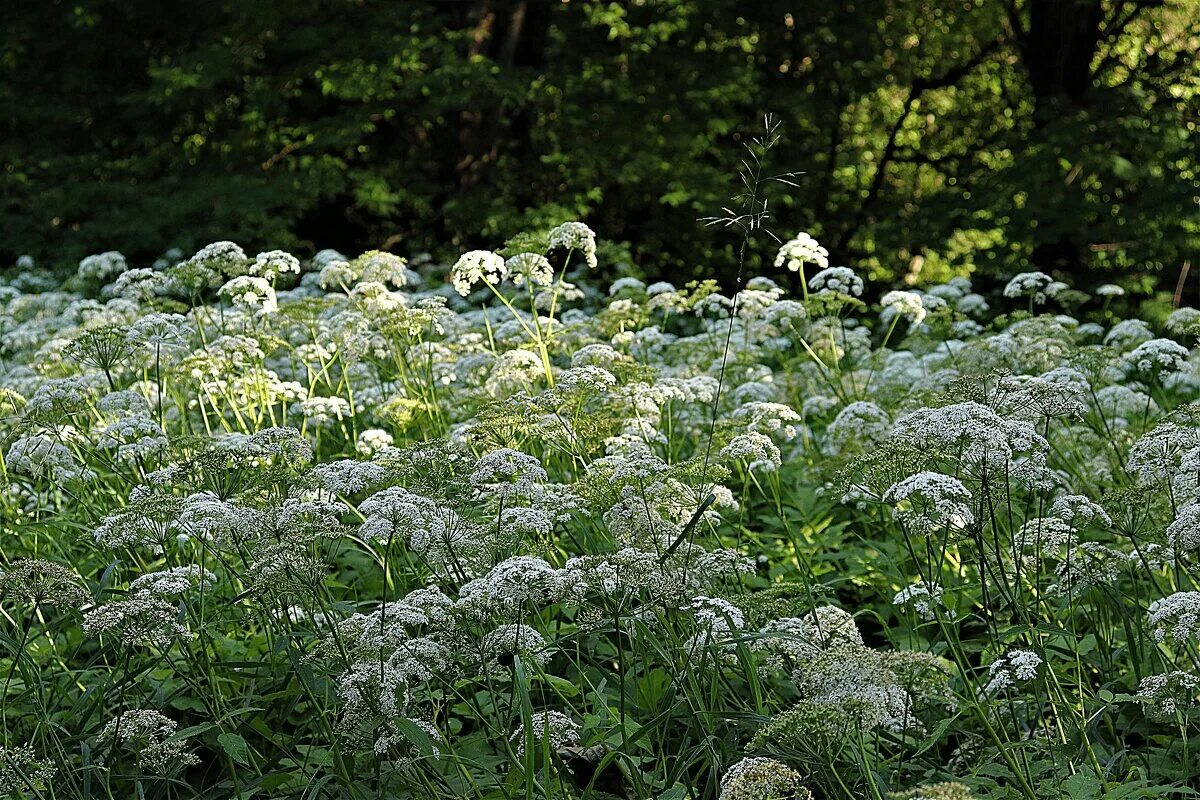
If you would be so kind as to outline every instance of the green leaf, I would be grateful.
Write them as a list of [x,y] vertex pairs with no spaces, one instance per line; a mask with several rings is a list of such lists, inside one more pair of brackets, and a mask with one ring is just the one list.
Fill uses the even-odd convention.
[[670,788],[658,796],[658,800],[684,800],[687,795],[686,787],[681,784],[677,783]]
[[249,747],[243,737],[235,733],[226,732],[218,735],[217,740],[223,750],[234,762],[244,765],[249,765]]
[[1072,776],[1062,783],[1062,788],[1071,800],[1086,800],[1099,796],[1102,786],[1095,776],[1081,772]]
[[533,676],[533,680],[543,682],[549,686],[562,697],[573,697],[579,694],[581,690],[577,684],[560,677],[543,673],[538,675]]

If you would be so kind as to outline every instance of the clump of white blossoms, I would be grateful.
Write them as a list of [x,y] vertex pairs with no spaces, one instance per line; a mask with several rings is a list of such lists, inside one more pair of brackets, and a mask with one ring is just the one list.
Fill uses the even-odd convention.
[[592,229],[582,222],[566,222],[549,231],[547,242],[549,250],[560,249],[579,252],[583,257],[588,269],[596,269],[598,265],[596,250],[596,236]]
[[805,264],[811,264],[821,269],[828,267],[828,251],[806,232],[801,232],[794,238],[784,243],[780,248],[774,260],[774,267],[784,267],[793,272],[799,272]]
[[87,256],[79,262],[77,273],[78,277],[85,280],[102,282],[110,280],[125,271],[128,265],[125,257],[122,253],[115,251],[106,252]]
[[1016,649],[1010,651],[989,666],[988,681],[984,689],[986,694],[994,694],[1008,688],[1018,682],[1025,682],[1035,679],[1039,668],[1043,662],[1042,658],[1036,653],[1029,650]]
[[108,722],[98,735],[95,743],[97,748],[109,747],[130,752],[135,756],[138,768],[154,775],[167,775],[180,768],[199,763],[199,758],[187,751],[187,739],[173,738],[178,728],[178,724],[157,711],[148,709],[126,711]]
[[973,499],[971,493],[960,480],[951,476],[930,472],[920,472],[901,480],[889,488],[882,497],[883,502],[893,505],[895,518],[902,520],[914,533],[928,536],[945,529],[962,530],[971,525],[975,518],[970,505]]
[[808,284],[809,290],[818,296],[827,295],[843,295],[857,298],[861,296],[864,290],[864,284],[861,278],[851,269],[847,267],[829,267],[818,272],[809,279]]
[[36,796],[46,790],[51,781],[57,773],[57,769],[46,760],[40,757],[31,745],[11,746],[0,746],[0,796],[24,797],[32,790]]
[[378,428],[369,428],[360,432],[356,441],[355,448],[358,453],[365,456],[371,456],[395,445],[394,437],[386,431]]
[[220,295],[228,298],[235,308],[252,313],[265,315],[275,313],[278,309],[277,297],[275,292],[268,280],[260,277],[242,275],[234,278],[222,285],[219,291]]
[[1160,338],[1143,342],[1124,355],[1129,368],[1137,373],[1153,377],[1158,377],[1184,369],[1190,351],[1173,340]]
[[901,291],[890,291],[883,296],[880,301],[882,306],[881,319],[884,323],[890,324],[899,319],[906,319],[914,327],[920,325],[926,317],[927,312],[921,296],[915,292]]
[[1188,307],[1182,307],[1173,311],[1168,317],[1165,324],[1166,329],[1172,333],[1179,335],[1184,334],[1194,336],[1200,333],[1200,309]]
[[1013,536],[1014,551],[1025,551],[1037,554],[1059,551],[1068,546],[1075,537],[1075,529],[1071,524],[1058,517],[1037,517],[1024,522]]
[[470,295],[475,285],[481,282],[495,287],[508,277],[509,272],[504,258],[490,251],[474,250],[462,254],[451,270],[451,277],[455,290],[464,297]]
[[554,269],[546,257],[540,254],[526,252],[510,257],[505,263],[505,267],[514,285],[521,286],[528,282],[531,287],[543,287],[550,286],[554,280]]
[[1166,529],[1166,541],[1168,546],[1173,553],[1180,554],[1190,553],[1200,548],[1200,502],[1191,502],[1179,509],[1175,519]]
[[533,457],[510,448],[500,448],[485,455],[479,459],[469,478],[471,486],[482,493],[503,501],[511,501],[532,496],[537,488],[548,480],[548,475],[539,461]]
[[1148,613],[1149,622],[1153,629],[1153,637],[1160,642],[1169,639],[1184,645],[1190,640],[1200,640],[1200,591],[1180,591],[1151,603]]
[[1046,303],[1047,299],[1055,297],[1062,289],[1066,288],[1064,284],[1055,281],[1048,275],[1039,271],[1033,271],[1018,274],[1010,280],[1004,289],[1004,296],[1010,298],[1029,297],[1033,303],[1038,304]]
[[509,741],[516,744],[516,756],[524,755],[526,738],[531,738],[536,745],[544,744],[553,753],[579,744],[582,730],[580,725],[568,715],[555,711],[542,711],[531,714],[528,728],[523,724],[519,725],[511,735]]
[[729,767],[721,778],[719,800],[811,800],[812,794],[802,783],[800,774],[780,761],[765,757],[748,757]]
[[40,434],[20,437],[11,444],[6,455],[7,469],[35,477],[45,475],[62,481],[87,480],[95,474],[92,470],[81,465],[67,447],[49,436]]
[[939,586],[930,586],[922,582],[918,582],[902,589],[893,596],[892,604],[910,609],[920,618],[924,620],[936,620],[939,609],[951,617],[942,600],[944,590]]
[[779,448],[770,437],[754,431],[750,431],[734,437],[720,452],[723,457],[732,461],[745,462],[747,470],[754,472],[759,471],[768,472],[777,470],[782,464],[782,458]]
[[1173,670],[1167,673],[1148,676],[1142,679],[1138,686],[1137,693],[1142,696],[1141,702],[1146,715],[1154,719],[1163,720],[1174,720],[1177,716],[1200,704],[1200,678],[1194,674],[1178,670]]
[[260,277],[269,282],[275,281],[277,277],[291,273],[299,275],[301,271],[300,261],[294,256],[284,251],[274,250],[257,254],[253,262],[247,266],[250,275]]

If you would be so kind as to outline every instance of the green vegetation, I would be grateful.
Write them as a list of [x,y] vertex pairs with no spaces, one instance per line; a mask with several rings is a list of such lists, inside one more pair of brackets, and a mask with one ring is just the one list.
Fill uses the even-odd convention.
[[[309,262],[275,250],[252,257],[227,240],[155,269],[133,268],[116,252],[86,257],[64,287],[30,291],[28,274],[0,287],[0,681],[0,796],[33,800],[293,798],[297,800],[1140,800],[1195,794],[1200,694],[1200,310],[1180,307],[1160,325],[1112,313],[1120,286],[1099,286],[1090,313],[1067,312],[1089,297],[1040,272],[1018,273],[990,303],[961,275],[924,291],[892,290],[872,304],[864,281],[807,234],[766,246],[760,161],[778,142],[769,130],[749,152],[748,193],[715,225],[776,266],[723,295],[712,281],[676,286],[621,277],[601,292],[593,277],[613,268],[589,227],[576,221],[521,237],[503,253],[469,250],[449,270],[374,251],[350,260],[328,250]],[[776,277],[801,287],[791,298]]]

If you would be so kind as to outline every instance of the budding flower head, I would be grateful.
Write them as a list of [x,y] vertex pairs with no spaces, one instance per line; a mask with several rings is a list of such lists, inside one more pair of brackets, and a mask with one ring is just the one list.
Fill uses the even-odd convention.
[[36,604],[50,604],[63,607],[80,605],[87,601],[89,596],[79,584],[79,580],[75,573],[66,567],[43,559],[20,559],[0,568],[0,598],[13,597]]

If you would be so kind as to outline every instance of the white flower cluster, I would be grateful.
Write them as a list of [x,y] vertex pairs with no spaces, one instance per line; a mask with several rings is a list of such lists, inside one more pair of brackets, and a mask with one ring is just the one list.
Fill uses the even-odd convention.
[[1054,297],[1066,288],[1065,284],[1056,281],[1043,272],[1033,271],[1018,274],[1008,282],[1004,289],[1004,295],[1009,298],[1030,297],[1033,303],[1041,304]]
[[596,235],[586,224],[579,222],[566,222],[550,231],[548,237],[548,250],[554,250],[559,248],[580,253],[589,269],[596,269],[598,265],[596,250]]
[[176,770],[186,766],[199,763],[199,758],[187,750],[187,739],[174,738],[179,724],[157,711],[149,709],[137,709],[123,712],[108,722],[96,738],[96,747],[108,746],[129,751],[135,755],[138,768],[147,771],[153,775],[165,776]]
[[482,282],[495,286],[500,284],[508,277],[509,271],[505,261],[502,257],[490,251],[475,250],[464,253],[452,268],[451,275],[455,290],[464,297],[468,296],[476,284]]
[[801,232],[794,238],[786,242],[780,247],[774,262],[776,268],[784,267],[793,272],[799,272],[805,264],[811,264],[821,269],[828,267],[828,250],[823,247],[809,234]]
[[985,693],[992,694],[1002,691],[1020,682],[1026,682],[1035,679],[1043,660],[1038,654],[1030,650],[1014,649],[995,661],[989,666],[987,683],[984,689]]

